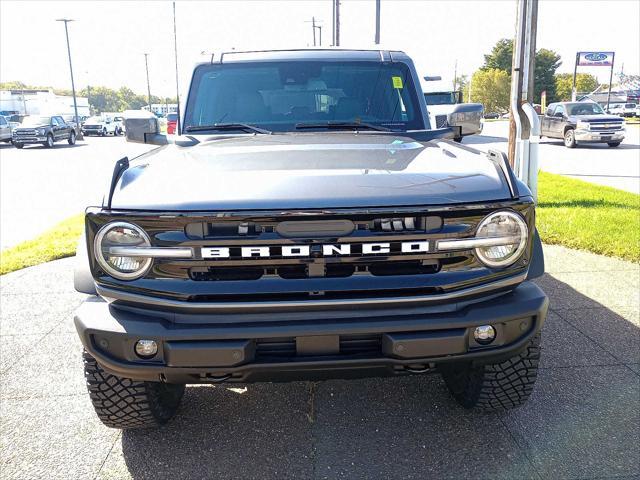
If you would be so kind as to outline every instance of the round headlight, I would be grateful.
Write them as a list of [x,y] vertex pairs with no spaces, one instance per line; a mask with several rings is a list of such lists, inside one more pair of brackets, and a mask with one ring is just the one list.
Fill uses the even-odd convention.
[[98,232],[94,241],[94,248],[95,256],[100,266],[112,277],[123,280],[132,280],[143,276],[151,266],[152,259],[148,257],[114,255],[109,251],[113,247],[151,247],[149,236],[138,226],[124,222],[113,222],[102,227]]
[[480,224],[476,234],[476,238],[490,239],[495,238],[500,244],[489,246],[479,247],[475,249],[476,256],[486,265],[490,267],[504,267],[513,264],[521,255],[525,249],[528,237],[528,229],[524,220],[519,214],[509,211],[499,211],[491,214],[484,218]]

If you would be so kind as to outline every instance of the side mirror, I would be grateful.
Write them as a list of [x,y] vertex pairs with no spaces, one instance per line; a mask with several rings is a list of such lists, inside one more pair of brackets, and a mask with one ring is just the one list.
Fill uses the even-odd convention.
[[160,128],[158,120],[155,116],[150,117],[138,118],[125,118],[125,134],[127,141],[137,143],[143,143],[157,145],[164,145],[169,143],[166,135],[160,134]]
[[561,118],[565,117],[564,116],[563,113],[559,112],[558,112],[554,114],[554,117]]

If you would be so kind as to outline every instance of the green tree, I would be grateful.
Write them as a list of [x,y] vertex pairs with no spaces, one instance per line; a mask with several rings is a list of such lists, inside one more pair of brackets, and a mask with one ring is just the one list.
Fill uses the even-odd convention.
[[463,93],[466,99],[468,96],[468,89],[471,88],[471,101],[483,104],[486,112],[498,112],[508,110],[510,101],[510,76],[502,69],[493,68],[491,69],[480,69],[473,74],[471,81]]
[[504,70],[510,77],[512,68],[513,48],[513,40],[509,39],[500,39],[494,46],[490,54],[484,55],[485,61],[484,65],[482,68],[483,70],[494,69]]
[[540,101],[542,91],[547,91],[547,100],[549,103],[557,100],[556,93],[555,73],[557,69],[562,63],[560,55],[551,50],[545,49],[541,49],[536,52],[535,63],[534,94],[534,101]]
[[[535,60],[534,83],[534,101],[539,103],[541,92],[547,90],[547,101],[551,102],[556,100],[555,72],[561,64],[561,57],[556,52],[546,49],[541,49],[536,52]],[[513,50],[513,39],[501,39],[494,46],[490,54],[485,55],[485,62],[481,70],[498,69],[505,71],[511,77]]]
[[[567,101],[571,100],[573,80],[573,75],[569,73],[555,74],[556,95],[556,99],[560,101]],[[599,83],[596,77],[590,74],[582,73],[578,73],[576,77],[576,90],[580,93],[589,93],[593,91],[598,87]]]

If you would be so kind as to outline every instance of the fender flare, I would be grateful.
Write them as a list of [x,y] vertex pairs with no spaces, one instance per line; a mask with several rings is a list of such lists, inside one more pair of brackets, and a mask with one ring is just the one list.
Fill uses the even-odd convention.
[[88,294],[97,295],[95,284],[90,268],[89,261],[88,252],[85,233],[83,233],[78,241],[75,258],[74,271],[74,287],[78,292]]
[[545,269],[544,254],[542,244],[536,227],[533,237],[532,254],[527,276],[527,280],[529,280],[540,277],[545,273]]

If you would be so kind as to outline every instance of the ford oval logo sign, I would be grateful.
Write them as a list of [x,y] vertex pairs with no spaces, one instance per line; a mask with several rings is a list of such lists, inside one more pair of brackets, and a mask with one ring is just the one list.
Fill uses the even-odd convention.
[[586,60],[593,61],[601,61],[605,60],[608,56],[606,54],[600,53],[589,53],[584,56]]

